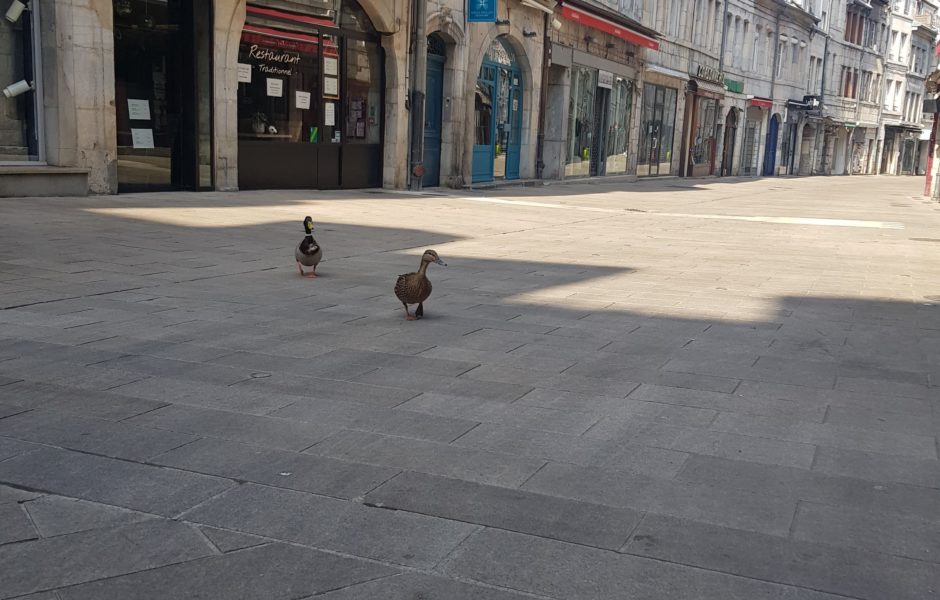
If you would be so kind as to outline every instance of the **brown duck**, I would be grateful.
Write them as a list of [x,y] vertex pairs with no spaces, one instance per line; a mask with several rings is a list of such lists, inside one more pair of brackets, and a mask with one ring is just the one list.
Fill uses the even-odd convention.
[[[400,275],[397,280],[394,292],[405,308],[407,320],[415,320],[423,317],[423,303],[430,295],[432,291],[432,286],[426,274],[429,264],[433,262],[443,266],[448,266],[439,257],[436,251],[428,249],[424,252],[417,272]],[[408,304],[418,304],[413,316],[408,308]]]

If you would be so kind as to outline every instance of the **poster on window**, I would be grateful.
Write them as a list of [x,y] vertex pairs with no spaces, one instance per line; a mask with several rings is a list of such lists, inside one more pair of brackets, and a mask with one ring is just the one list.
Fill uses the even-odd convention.
[[155,145],[154,142],[153,129],[135,129],[131,128],[132,140],[132,146],[136,149],[154,149]]
[[334,77],[324,77],[323,95],[325,97],[337,99],[339,98],[338,87],[338,78]]
[[240,83],[251,83],[252,79],[252,64],[238,63],[237,68],[237,81]]
[[267,96],[271,97],[275,97],[279,98],[283,96],[283,80],[276,78],[267,78],[266,83]]
[[338,59],[334,57],[324,57],[324,75],[331,76],[338,76]]
[[335,103],[328,102],[324,104],[325,113],[324,111],[324,126],[330,127],[335,126]]
[[306,110],[310,108],[311,100],[311,92],[297,91],[295,93],[295,105],[297,109]]
[[129,99],[127,100],[128,106],[129,120],[150,120],[151,118],[150,105],[149,100]]

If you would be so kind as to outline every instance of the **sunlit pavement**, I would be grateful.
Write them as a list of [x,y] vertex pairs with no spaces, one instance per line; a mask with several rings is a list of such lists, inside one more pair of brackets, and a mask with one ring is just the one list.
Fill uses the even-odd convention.
[[[940,596],[940,205],[921,199],[921,178],[847,177],[749,180],[666,180],[629,184],[584,184],[485,191],[207,193],[0,201],[0,503],[0,597],[39,600],[175,598],[486,599],[922,600]],[[422,320],[408,323],[392,291],[397,275],[414,270],[424,249],[433,247],[449,265],[428,270],[435,287]],[[292,257],[309,213],[326,256],[317,279],[300,278]]]

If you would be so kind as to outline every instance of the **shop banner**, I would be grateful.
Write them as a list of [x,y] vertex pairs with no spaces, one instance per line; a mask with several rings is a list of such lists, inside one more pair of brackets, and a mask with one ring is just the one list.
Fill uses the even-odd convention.
[[468,0],[468,22],[495,22],[497,19],[497,0]]

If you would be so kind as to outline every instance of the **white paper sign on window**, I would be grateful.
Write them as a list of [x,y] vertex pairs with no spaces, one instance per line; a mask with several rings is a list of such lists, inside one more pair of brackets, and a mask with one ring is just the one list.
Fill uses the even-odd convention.
[[324,116],[324,126],[335,126],[335,103],[329,102],[324,104],[325,111]]
[[324,57],[324,75],[331,76],[338,76],[338,62],[337,58],[331,57]]
[[295,91],[295,104],[297,109],[301,109],[306,110],[310,108],[311,100],[311,93],[307,92],[299,91]]
[[266,82],[267,96],[272,97],[277,97],[279,98],[283,96],[283,80],[275,78],[267,78]]
[[239,83],[250,83],[252,80],[252,65],[243,63],[238,63],[237,67],[238,79],[237,79]]
[[154,147],[153,129],[131,129],[133,148],[140,149],[153,149]]
[[338,79],[334,77],[324,77],[324,88],[323,90],[324,96],[338,97]]
[[151,116],[149,100],[129,99],[127,100],[128,106],[129,120],[150,120]]

